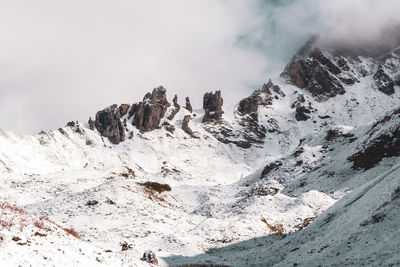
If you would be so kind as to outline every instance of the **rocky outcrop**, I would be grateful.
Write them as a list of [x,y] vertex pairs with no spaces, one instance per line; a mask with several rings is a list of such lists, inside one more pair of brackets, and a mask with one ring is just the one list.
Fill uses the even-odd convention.
[[101,135],[109,139],[112,144],[117,144],[125,140],[125,129],[120,119],[120,112],[118,106],[115,104],[107,108],[97,112],[95,120],[94,125]]
[[88,123],[90,130],[94,130],[94,122],[90,116]]
[[147,251],[143,254],[143,258],[142,256],[141,260],[151,264],[155,266],[158,266],[158,261],[155,254],[153,254],[155,253],[151,251]]
[[302,94],[298,94],[296,98],[296,99],[292,105],[292,108],[296,108],[301,106],[302,104],[306,102],[306,101],[303,95]]
[[130,107],[130,105],[126,104],[122,104],[119,106],[120,116],[122,117],[126,115],[127,114]]
[[[298,87],[306,90],[310,92],[316,100],[323,101],[341,94],[345,94],[345,88],[359,82],[363,78],[367,76],[373,76],[375,86],[382,92],[388,95],[394,94],[395,81],[390,77],[395,77],[398,73],[399,52],[395,48],[400,47],[400,35],[399,27],[397,26],[389,31],[390,33],[377,43],[369,42],[363,44],[355,42],[355,43],[327,41],[320,38],[315,38],[309,41],[305,46],[301,48],[286,67],[281,76],[285,78]],[[362,57],[368,57],[369,64],[361,64]],[[380,66],[377,70],[372,66]],[[385,38],[389,38],[387,42],[384,42]]]
[[366,134],[369,136],[359,147],[359,151],[348,158],[349,162],[353,162],[353,169],[370,169],[380,162],[383,158],[396,157],[400,156],[400,108],[393,111],[392,113],[385,116],[380,120],[374,123],[371,128]]
[[400,156],[400,127],[398,127],[390,134],[384,134],[375,139],[375,140],[364,149],[348,158],[349,161],[353,162],[353,169],[369,169],[373,167],[383,159],[389,157]]
[[267,106],[272,105],[273,100],[273,96],[272,91],[279,95],[283,97],[285,96],[280,87],[276,85],[270,80],[259,89],[255,90],[252,95],[246,98],[242,99],[239,103],[238,112],[243,115],[249,114],[253,114],[251,113],[257,114],[258,108],[260,106],[266,107]]
[[185,100],[186,101],[185,108],[191,113],[193,113],[193,109],[191,104],[190,101],[189,97],[186,97]]
[[175,95],[173,101],[174,106],[175,108],[168,117],[169,120],[173,120],[173,119],[177,113],[178,113],[180,109],[180,105],[176,102],[178,101],[177,99],[177,95]]
[[302,48],[301,48],[286,67],[281,76],[285,78],[298,87],[309,91],[317,100],[322,101],[326,100],[328,98],[337,96],[345,93],[345,85],[352,85],[360,81],[358,78],[366,74],[361,72],[366,70],[359,70],[360,73],[355,72],[349,67],[349,62],[355,62],[356,60],[350,57],[348,58],[340,54],[340,51],[332,49],[322,52],[318,46],[319,45],[317,39],[313,39]]
[[69,127],[74,128],[76,125],[75,121],[71,121],[67,123],[66,126]]
[[309,114],[311,113],[311,110],[308,108],[304,106],[299,106],[296,108],[295,117],[297,121],[305,121],[309,119],[310,118]]
[[256,113],[257,115],[258,107],[258,102],[256,97],[254,97],[250,96],[250,97],[245,98],[240,101],[238,111],[243,115],[247,114]]
[[170,104],[167,100],[166,89],[163,87],[158,87],[153,90],[152,93],[147,93],[144,98],[142,102],[137,103],[133,105],[129,113],[129,117],[133,117],[132,123],[135,127],[141,131],[145,132],[153,130],[160,127],[160,123],[166,112]]
[[279,160],[274,162],[273,162],[266,166],[265,167],[262,172],[260,177],[261,179],[267,176],[271,171],[276,170],[283,165],[283,162]]
[[375,84],[379,91],[380,91],[388,95],[392,95],[395,92],[394,89],[395,84],[388,74],[387,75],[382,66],[381,64],[376,72],[373,77],[375,82]]
[[194,134],[194,133],[189,126],[189,124],[191,117],[190,115],[186,115],[186,117],[185,115],[182,123],[182,127],[183,131],[189,135],[194,138],[198,138],[198,136]]
[[277,94],[282,97],[285,97],[285,94],[284,93],[279,86],[274,84],[271,79],[270,79],[266,85],[265,86],[270,90],[271,90]]
[[217,121],[221,119],[224,112],[223,113],[222,107],[223,103],[223,99],[221,95],[221,91],[216,91],[215,93],[209,92],[211,93],[206,93],[203,98],[203,109],[205,110],[205,114],[203,118],[203,122]]
[[336,76],[341,73],[341,69],[334,64],[331,60],[322,55],[322,53],[317,49],[311,53],[309,57],[301,58],[294,58],[286,68],[284,74],[288,77],[290,81],[298,87],[303,88],[311,92],[313,96],[317,97],[321,101],[323,96],[328,97],[333,97],[339,94],[344,94],[345,92],[342,81]]

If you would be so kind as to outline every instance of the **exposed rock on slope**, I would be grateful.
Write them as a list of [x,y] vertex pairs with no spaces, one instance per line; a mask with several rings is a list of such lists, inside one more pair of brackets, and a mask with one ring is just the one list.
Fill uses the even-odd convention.
[[119,106],[120,116],[122,117],[126,115],[127,114],[130,107],[130,105],[126,104],[122,104]]
[[[394,51],[377,47],[370,47],[369,50],[374,52],[369,53],[351,46],[345,47],[327,46],[326,48],[317,38],[312,40],[307,44],[294,56],[281,75],[297,86],[308,91],[319,101],[323,101],[330,97],[334,97],[345,93],[346,88],[360,82],[360,79],[367,76],[372,76],[375,84],[370,84],[389,96],[394,93],[394,79],[398,76],[399,70],[393,67],[399,65],[399,55]],[[361,60],[359,56],[366,56],[369,60]],[[374,67],[370,69],[371,63]],[[400,45],[399,41],[396,45]]]
[[224,112],[223,113],[222,107],[223,103],[223,99],[221,95],[221,91],[216,91],[215,93],[209,92],[211,93],[206,93],[203,98],[203,109],[205,110],[205,114],[203,118],[203,122],[217,121],[221,119]]
[[333,97],[339,94],[344,94],[345,91],[343,83],[350,85],[354,84],[358,80],[343,69],[341,69],[321,52],[318,48],[313,47],[313,44],[308,44],[308,46],[304,48],[303,55],[294,57],[284,71],[283,76],[286,76],[297,86],[305,89],[312,93],[312,95],[322,100],[325,97]]
[[264,84],[261,88],[254,91],[251,96],[243,99],[239,103],[238,111],[243,115],[254,113],[257,114],[258,106],[265,107],[272,105],[273,100],[273,96],[272,91],[283,97],[286,95],[281,91],[279,86],[274,84],[270,79],[269,82]]
[[400,109],[398,109],[386,116],[380,121],[374,124],[370,130],[366,133],[368,137],[360,146],[360,148],[358,152],[348,158],[349,161],[353,162],[353,168],[358,168],[369,169],[375,166],[384,158],[400,156]]
[[120,111],[117,105],[115,104],[105,109],[97,112],[96,117],[94,124],[96,128],[102,136],[106,137],[114,144],[118,144],[125,140],[125,129],[120,119]]
[[132,124],[138,129],[145,132],[153,130],[160,127],[160,121],[164,116],[170,104],[167,99],[166,90],[164,87],[158,87],[153,90],[152,93],[147,93],[144,98],[143,101],[133,105],[128,115],[133,118]]
[[242,114],[244,115],[245,114],[257,113],[258,109],[258,102],[256,98],[251,96],[246,98],[245,98],[240,101],[238,111]]
[[393,81],[385,72],[382,66],[380,66],[379,65],[378,70],[374,75],[373,77],[375,81],[377,88],[382,92],[388,95],[392,95],[394,92],[394,85],[395,85]]
[[179,111],[180,109],[180,105],[178,104],[178,100],[177,95],[175,95],[173,100],[174,108],[175,108],[168,117],[169,120],[173,120],[175,116]]
[[191,114],[193,111],[193,109],[191,104],[190,101],[189,97],[186,97],[185,99],[186,103],[185,107]]
[[191,117],[190,115],[185,115],[182,123],[182,128],[184,131],[186,133],[192,137],[194,138],[198,138],[198,136],[193,132],[189,126],[189,124]]
[[307,115],[311,113],[310,109],[304,106],[299,106],[296,108],[296,112],[295,117],[297,121],[305,121],[309,119],[310,117],[311,116]]

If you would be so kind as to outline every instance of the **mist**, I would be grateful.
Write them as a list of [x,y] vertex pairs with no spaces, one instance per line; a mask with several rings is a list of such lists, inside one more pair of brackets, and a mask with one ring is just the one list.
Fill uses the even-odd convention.
[[351,40],[370,41],[371,35],[375,38],[384,26],[396,20],[395,11],[400,9],[398,1],[386,0],[384,4],[368,0],[337,0],[333,1],[301,0],[264,1],[258,0],[176,0],[164,1],[148,0],[144,1],[124,0],[42,0],[33,2],[28,0],[3,0],[0,4],[0,128],[23,133],[29,133],[61,127],[71,120],[85,121],[98,110],[114,103],[133,103],[141,100],[145,93],[160,85],[166,86],[170,100],[176,93],[181,104],[188,95],[194,107],[201,107],[202,94],[212,90],[222,90],[225,105],[233,105],[259,87],[270,77],[280,73],[289,59],[308,38],[321,32],[325,34],[323,40]]

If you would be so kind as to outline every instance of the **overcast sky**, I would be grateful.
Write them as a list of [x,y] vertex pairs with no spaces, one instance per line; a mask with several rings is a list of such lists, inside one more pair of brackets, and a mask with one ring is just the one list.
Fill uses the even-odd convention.
[[[31,133],[46,129],[55,129],[66,124],[70,120],[86,120],[98,110],[113,103],[133,103],[141,100],[145,93],[160,85],[167,87],[170,100],[176,92],[180,102],[188,95],[195,107],[200,107],[203,94],[207,91],[221,90],[226,104],[233,104],[259,87],[271,76],[279,74],[295,51],[312,35],[328,28],[338,36],[346,39],[349,35],[366,36],[379,29],[380,25],[395,18],[400,7],[398,0],[373,1],[367,0],[179,0],[1,0],[0,5],[0,128],[21,133]],[[362,32],[367,34],[360,34],[360,27],[364,27]]]

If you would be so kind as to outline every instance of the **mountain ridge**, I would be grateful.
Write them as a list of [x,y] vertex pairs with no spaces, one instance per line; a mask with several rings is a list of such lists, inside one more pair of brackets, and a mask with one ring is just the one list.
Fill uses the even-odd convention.
[[[348,238],[381,225],[386,229],[398,218],[396,208],[397,158],[400,154],[397,137],[400,116],[398,112],[400,95],[399,85],[400,55],[394,50],[379,57],[355,57],[321,49],[313,38],[290,61],[280,77],[272,78],[250,96],[240,101],[233,111],[223,110],[223,90],[204,94],[202,109],[193,109],[188,98],[181,106],[176,95],[170,104],[165,87],[159,87],[145,95],[142,101],[132,104],[113,105],[97,112],[86,124],[71,122],[56,131],[42,132],[32,137],[0,132],[0,170],[3,180],[0,201],[10,202],[37,216],[46,216],[78,231],[84,241],[122,261],[126,265],[137,265],[130,259],[139,259],[144,251],[152,249],[160,260],[160,265],[205,264],[219,264],[237,266],[255,266],[297,264],[308,266],[317,262],[324,265],[344,264],[399,263],[395,248],[383,258],[384,245],[382,241],[363,233],[363,241],[379,243],[382,249],[375,255],[373,246],[366,249],[373,257],[359,251],[364,243]],[[169,184],[171,191],[158,192],[145,187],[146,182]],[[340,223],[349,224],[349,231],[339,231],[331,246],[326,247],[330,232],[338,230]],[[131,249],[120,252],[121,242],[132,244]],[[342,249],[340,244],[350,242],[350,249]],[[262,255],[265,250],[273,250],[276,255]],[[382,189],[385,197],[374,200]],[[359,207],[358,198],[369,208]],[[112,264],[106,257],[100,264]],[[354,253],[359,253],[359,259],[352,261]],[[358,210],[359,217],[353,216],[351,211]],[[294,242],[286,245],[286,237]],[[394,229],[387,232],[396,237]],[[381,210],[381,220],[375,209]],[[313,255],[307,262],[305,255]],[[305,245],[310,238],[312,245]]]

